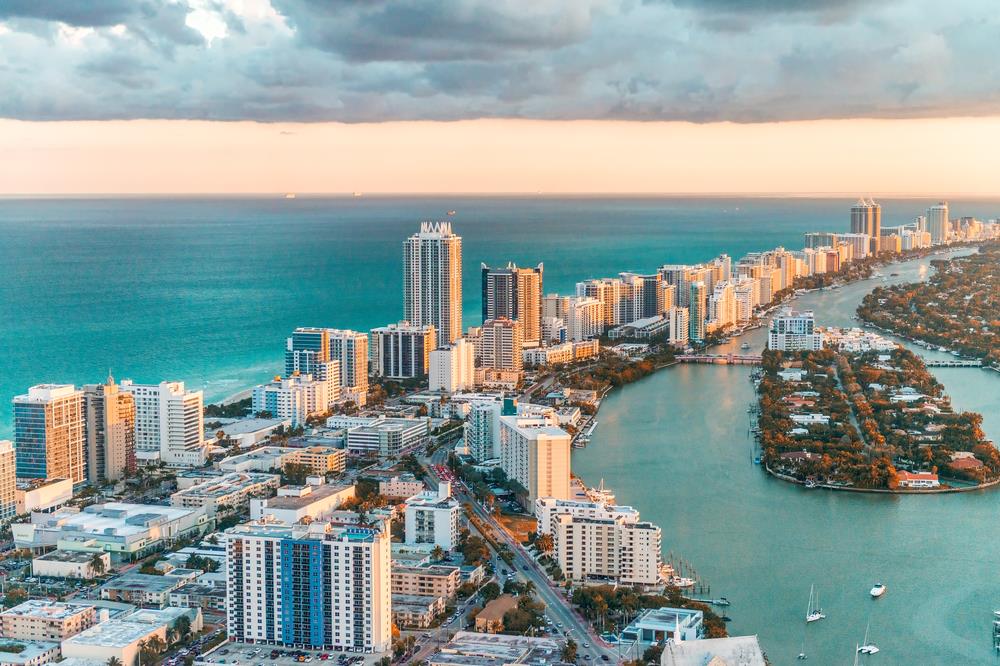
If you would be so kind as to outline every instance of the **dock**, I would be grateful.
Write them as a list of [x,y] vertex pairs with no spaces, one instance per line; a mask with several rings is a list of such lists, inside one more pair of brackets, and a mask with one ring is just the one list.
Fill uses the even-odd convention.
[[982,367],[982,360],[962,360],[958,359],[954,360],[938,360],[924,359],[925,366],[930,367]]
[[688,354],[676,356],[676,361],[684,363],[697,363],[731,365],[760,365],[762,359],[761,355],[747,354]]

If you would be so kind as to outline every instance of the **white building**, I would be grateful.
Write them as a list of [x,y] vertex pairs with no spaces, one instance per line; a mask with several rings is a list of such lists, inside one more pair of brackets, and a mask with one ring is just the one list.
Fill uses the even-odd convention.
[[372,370],[375,375],[391,379],[421,378],[428,375],[431,351],[437,348],[439,340],[437,330],[431,325],[414,325],[404,320],[398,323],[372,329]]
[[135,384],[130,380],[123,380],[120,385],[120,391],[133,394],[135,405],[135,445],[137,462],[148,464],[159,460],[169,466],[178,467],[202,466],[206,457],[206,445],[204,441],[203,391],[187,391],[183,382],[164,382],[154,385]]
[[379,481],[379,494],[386,497],[407,499],[424,491],[425,487],[424,482],[418,479],[411,474],[405,473],[406,474],[393,476],[388,479],[383,479]]
[[440,347],[430,352],[429,391],[441,391],[450,394],[474,389],[475,379],[475,352],[474,345],[465,338],[460,338],[452,344]]
[[951,226],[949,218],[949,208],[947,202],[941,202],[927,209],[927,230],[930,234],[931,238],[931,243],[935,245],[946,243],[950,240],[951,234]]
[[500,454],[500,418],[503,407],[502,401],[491,401],[476,402],[472,404],[465,426],[465,445],[472,457],[478,461],[499,458]]
[[527,507],[533,511],[535,500],[540,497],[550,497],[565,499],[570,498],[570,465],[571,439],[569,434],[555,425],[556,420],[554,414],[552,418],[528,416],[500,416],[500,453],[501,467],[510,479],[518,481],[527,491]]
[[481,328],[481,336],[479,352],[479,359],[481,367],[491,370],[520,373],[523,368],[523,356],[522,352],[523,344],[522,331],[519,321],[502,318],[485,321]]
[[334,416],[327,419],[327,428],[346,428],[346,447],[349,452],[358,454],[385,457],[396,456],[409,449],[426,443],[429,438],[429,421],[425,419],[390,418],[383,415],[376,417],[356,417]]
[[254,523],[237,526],[227,533],[227,626],[229,638],[243,642],[299,646],[317,649],[383,652],[391,647],[391,587],[390,536],[384,529],[361,526],[334,526],[327,523],[315,522],[308,525],[279,526]]
[[786,308],[773,318],[770,324],[768,343],[768,349],[783,351],[815,351],[822,349],[823,335],[816,330],[814,314],[811,310],[799,313]]
[[239,472],[230,472],[208,481],[177,491],[171,495],[170,502],[172,506],[191,508],[203,507],[209,516],[214,516],[221,511],[231,513],[244,509],[249,506],[251,498],[271,496],[279,486],[280,476],[271,474]]
[[459,502],[452,496],[450,482],[441,482],[436,491],[430,490],[422,492],[407,499],[405,505],[405,540],[408,545],[425,543],[437,545],[446,551],[452,551],[458,544],[460,518],[462,510]]
[[668,311],[669,329],[669,344],[676,346],[686,346],[689,339],[689,327],[688,308],[684,307],[673,307]]
[[252,394],[252,409],[255,414],[263,412],[269,413],[271,418],[290,420],[293,427],[304,426],[308,417],[327,412],[332,404],[339,402],[340,386],[338,377],[331,381],[315,378],[309,374],[292,376],[282,379],[277,377],[271,382],[254,387]]
[[276,497],[250,499],[250,517],[252,521],[267,521],[290,525],[302,522],[306,518],[314,520],[323,520],[336,510],[346,501],[355,498],[355,484],[343,485],[323,485],[286,486],[279,488]]
[[51,479],[23,479],[17,482],[15,493],[17,508],[16,514],[21,515],[34,512],[50,512],[66,504],[73,496],[73,483],[68,479],[49,478]]
[[661,583],[661,530],[655,524],[639,521],[639,512],[630,507],[606,505],[596,502],[558,499],[543,497],[535,501],[538,534],[552,534],[555,556],[565,576],[574,581],[603,581],[631,585],[653,586]]
[[604,329],[604,315],[602,302],[594,298],[582,296],[568,299],[566,314],[564,318],[567,340],[580,341],[599,336]]
[[366,334],[356,331],[326,328],[298,327],[286,341],[285,364],[285,376],[296,374],[310,374],[317,378],[326,380],[339,386],[340,390],[330,392],[335,402],[351,400],[358,405],[366,404],[368,387],[368,338]]
[[419,233],[410,236],[403,244],[404,319],[418,326],[433,326],[438,333],[440,344],[452,343],[462,335],[462,238],[453,233],[450,221],[421,222]]

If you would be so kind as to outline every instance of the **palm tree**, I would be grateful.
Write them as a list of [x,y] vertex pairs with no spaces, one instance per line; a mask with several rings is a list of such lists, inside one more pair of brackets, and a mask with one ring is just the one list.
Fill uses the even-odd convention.
[[95,552],[90,561],[90,565],[94,575],[96,577],[103,575],[106,571],[106,567],[103,554],[102,552]]
[[436,545],[432,551],[431,555],[433,560],[439,562],[444,559],[445,553],[444,549],[440,545]]
[[539,535],[535,543],[539,550],[547,555],[552,552],[554,548],[554,543],[552,535],[549,533],[544,533]]
[[173,627],[168,627],[166,631],[166,644],[173,644],[177,640],[178,636],[178,631]]
[[122,661],[116,657],[111,657],[106,661],[106,666],[123,666]]

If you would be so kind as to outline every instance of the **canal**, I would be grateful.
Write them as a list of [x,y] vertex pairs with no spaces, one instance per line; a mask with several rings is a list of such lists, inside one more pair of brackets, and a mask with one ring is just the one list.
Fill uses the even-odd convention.
[[[851,664],[870,621],[872,639],[882,651],[862,659],[869,663],[972,664],[997,662],[990,642],[993,608],[1000,608],[1000,492],[993,490],[938,496],[886,496],[807,489],[768,477],[751,459],[747,407],[755,400],[748,367],[680,364],[611,393],[602,406],[589,448],[574,451],[573,471],[592,486],[602,479],[616,491],[618,503],[631,505],[662,527],[664,550],[691,562],[714,596],[726,595],[732,602],[730,634],[757,634],[773,664],[790,664],[803,648],[813,664]],[[876,285],[919,280],[929,275],[929,257],[882,269],[886,277],[800,296],[793,307],[814,310],[820,325],[850,326],[859,300]],[[957,408],[982,412],[987,436],[1000,441],[1000,373],[973,368],[933,368]],[[807,626],[804,619],[811,584],[816,584],[827,619]],[[734,352],[744,340],[758,353],[767,341],[765,328],[728,343]],[[876,602],[867,593],[876,581],[885,582],[889,591]],[[923,355],[946,356],[912,346]]]

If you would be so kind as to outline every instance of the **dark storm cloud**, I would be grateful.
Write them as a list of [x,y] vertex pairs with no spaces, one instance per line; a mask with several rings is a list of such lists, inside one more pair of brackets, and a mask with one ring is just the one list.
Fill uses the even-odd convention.
[[78,0],[0,0],[0,76],[4,82],[0,116],[32,120],[159,118],[280,121],[367,121],[484,118],[673,120],[750,122],[826,118],[968,115],[1000,112],[999,18],[991,0],[892,0],[888,2],[768,0],[331,0]]

